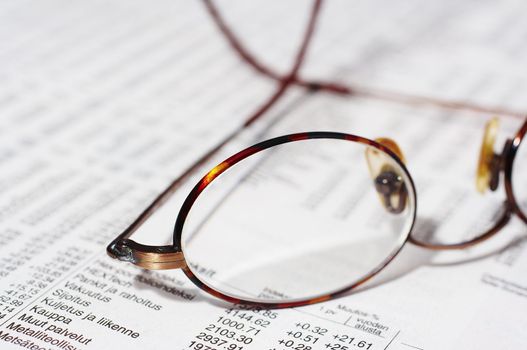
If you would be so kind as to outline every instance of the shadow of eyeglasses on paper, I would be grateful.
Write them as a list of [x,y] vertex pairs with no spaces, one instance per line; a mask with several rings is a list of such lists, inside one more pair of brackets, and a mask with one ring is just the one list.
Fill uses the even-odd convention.
[[[355,289],[344,294],[340,297],[345,297],[356,293],[360,293],[395,281],[409,274],[420,267],[429,266],[440,267],[455,266],[472,263],[500,255],[505,251],[515,247],[527,241],[527,235],[512,237],[507,241],[483,251],[479,251],[475,254],[459,256],[455,254],[448,259],[437,262],[433,259],[439,252],[423,248],[408,243],[393,261],[381,272],[371,280]],[[191,285],[185,276],[166,276],[144,270],[139,273],[134,280],[134,288],[141,290],[150,290],[162,297],[183,302],[201,303],[203,302],[219,308],[225,308],[233,305],[203,292],[197,287]],[[427,234],[432,234],[439,226],[437,221],[422,218],[417,220],[416,230],[426,230]]]
[[[409,274],[413,271],[423,266],[434,267],[441,267],[458,266],[472,263],[498,256],[504,252],[519,246],[527,242],[527,234],[512,236],[504,242],[490,247],[478,247],[477,253],[472,254],[449,254],[447,258],[439,260],[434,259],[441,252],[434,250],[427,249],[411,244],[407,244],[396,257],[387,267],[371,280],[358,288],[345,294],[348,295],[359,293],[392,282]],[[433,236],[440,225],[436,220],[424,218],[416,219],[416,224],[415,231],[424,230],[423,236]],[[456,252],[461,253],[461,251]]]

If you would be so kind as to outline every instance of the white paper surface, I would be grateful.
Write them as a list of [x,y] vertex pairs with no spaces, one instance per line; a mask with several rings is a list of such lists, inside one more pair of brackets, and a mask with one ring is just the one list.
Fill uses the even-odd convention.
[[[175,176],[240,124],[274,90],[274,82],[258,74],[239,59],[213,25],[202,4],[179,1],[148,3],[138,1],[77,3],[24,1],[1,3],[0,40],[0,349],[305,349],[522,349],[526,343],[527,275],[526,226],[515,218],[494,238],[470,250],[435,253],[408,245],[388,268],[361,291],[326,303],[293,309],[262,311],[241,311],[199,290],[179,271],[148,272],[106,257],[105,248]],[[527,109],[524,94],[527,84],[523,39],[527,33],[522,2],[445,1],[440,3],[371,1],[348,2],[327,2],[302,75],[319,79],[333,79],[370,88],[465,101],[519,111]],[[474,193],[474,172],[484,123],[491,115],[473,112],[456,112],[431,106],[411,106],[377,99],[336,97],[328,94],[309,94],[295,87],[263,120],[228,145],[209,165],[261,139],[291,132],[322,130],[346,132],[369,137],[388,136],[400,142],[418,190],[418,230],[442,229],[447,231],[467,227],[490,213]],[[288,70],[310,7],[301,1],[276,4],[238,2],[217,4],[244,41],[267,64],[280,71]],[[134,236],[138,242],[156,244],[170,243],[174,219],[195,178]],[[498,147],[518,129],[522,119],[505,117],[501,124]],[[504,187],[488,200],[502,200]],[[271,128],[264,128],[274,117],[279,119]]]

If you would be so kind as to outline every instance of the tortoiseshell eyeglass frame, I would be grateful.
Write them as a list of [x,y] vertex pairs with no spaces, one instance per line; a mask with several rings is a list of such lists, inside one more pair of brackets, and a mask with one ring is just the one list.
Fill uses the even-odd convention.
[[[154,246],[142,245],[128,238],[142,224],[141,220],[135,222],[108,246],[107,251],[110,256],[120,260],[129,262],[146,269],[174,269],[181,268],[187,277],[197,286],[210,294],[228,302],[249,304],[256,306],[274,308],[282,308],[300,306],[329,300],[352,290],[369,280],[387,266],[395,257],[407,241],[425,248],[440,250],[466,248],[488,239],[495,234],[507,224],[513,214],[517,214],[526,224],[527,218],[519,206],[514,194],[512,182],[512,169],[517,152],[527,131],[527,118],[513,139],[507,140],[501,154],[494,154],[494,158],[498,160],[492,162],[491,172],[497,176],[503,171],[506,196],[503,214],[491,229],[471,240],[459,243],[442,245],[423,242],[415,239],[411,234],[415,219],[415,210],[412,219],[412,224],[400,248],[373,271],[356,282],[340,290],[314,298],[291,302],[274,303],[245,300],[226,295],[203,283],[192,271],[186,263],[181,241],[184,222],[194,202],[208,185],[229,168],[246,158],[271,147],[291,142],[296,142],[309,139],[339,139],[363,144],[378,149],[392,157],[400,166],[410,180],[411,189],[405,188],[406,194],[414,196],[413,200],[416,206],[415,188],[411,177],[399,155],[388,147],[380,143],[358,136],[348,134],[331,132],[311,132],[287,135],[264,141],[243,150],[226,159],[211,170],[196,184],[187,197],[180,210],[175,225],[172,245],[164,246]],[[494,190],[498,187],[490,185],[494,180],[489,182],[489,187]],[[156,210],[156,206],[145,210],[150,211]]]
[[527,212],[522,211],[518,203],[518,199],[514,195],[514,191],[512,183],[512,179],[513,163],[516,157],[519,148],[524,138],[527,133],[527,117],[522,126],[517,133],[513,139],[509,139],[505,146],[504,153],[505,154],[501,156],[504,157],[504,163],[505,185],[508,201],[512,204],[512,209],[527,225]]
[[[409,173],[401,159],[392,149],[378,142],[354,135],[334,132],[308,132],[281,136],[263,141],[245,149],[231,156],[216,166],[203,177],[199,181],[189,193],[180,210],[176,220],[173,236],[173,244],[169,246],[150,246],[142,245],[126,237],[119,237],[110,244],[107,250],[109,255],[119,260],[126,261],[147,269],[168,269],[181,268],[187,277],[197,286],[210,294],[228,302],[249,304],[255,306],[274,308],[283,308],[307,305],[332,299],[358,287],[377,274],[392,261],[409,239],[416,218],[416,204],[415,187]],[[410,197],[415,206],[410,209],[411,223],[407,232],[403,232],[402,237],[404,239],[399,247],[372,271],[355,282],[346,287],[328,294],[309,299],[278,303],[268,302],[258,302],[236,298],[225,294],[204,283],[192,272],[191,268],[187,265],[182,247],[182,234],[185,221],[195,201],[208,185],[228,169],[247,158],[257,153],[273,147],[292,142],[300,142],[312,139],[332,139],[358,143],[380,151],[391,158],[398,165],[409,181],[404,183],[404,195]],[[403,211],[394,212],[388,207],[384,207],[395,216]]]
[[[271,308],[281,308],[305,305],[332,299],[355,288],[368,280],[383,269],[396,255],[388,257],[384,264],[368,276],[360,281],[342,290],[313,299],[280,303],[262,303],[242,300],[225,295],[209,287],[200,281],[187,266],[181,247],[181,217],[186,216],[190,207],[182,208],[175,228],[173,245],[157,246],[144,245],[130,239],[131,235],[160,207],[177,191],[182,183],[243,130],[265,115],[267,111],[278,102],[293,85],[302,86],[312,93],[320,91],[347,96],[360,96],[390,100],[411,105],[434,105],[440,108],[455,110],[467,110],[518,117],[522,113],[465,103],[461,101],[447,101],[419,96],[409,96],[386,91],[372,91],[343,85],[339,82],[315,81],[303,80],[298,73],[302,65],[316,25],[323,0],[314,0],[306,29],[291,69],[284,75],[277,74],[261,63],[245,48],[223,20],[211,0],[202,0],[220,31],[240,58],[259,73],[278,82],[276,90],[247,117],[245,123],[228,135],[170,183],[166,189],[156,197],[150,205],[117,237],[108,245],[107,251],[110,256],[117,259],[130,262],[145,269],[182,269],[185,273],[197,286],[211,294],[229,302],[251,304],[257,306]],[[514,195],[511,179],[514,160],[518,149],[527,131],[527,119],[513,139],[508,140],[501,154],[494,154],[493,161],[489,166],[494,176],[493,183],[488,186],[494,191],[499,181],[499,174],[504,173],[504,183],[506,192],[505,211],[493,228],[474,239],[457,244],[445,245],[437,245],[419,241],[409,234],[406,240],[419,246],[431,249],[460,249],[468,247],[488,239],[506,225],[512,215],[516,214],[527,224],[526,213],[522,212]],[[222,172],[228,168],[225,164],[232,166],[228,161],[241,160],[258,151],[258,145],[270,145],[274,142],[289,142],[321,136],[337,138],[368,144],[390,154],[402,165],[402,169],[406,170],[399,156],[389,148],[377,142],[346,134],[313,132],[286,136],[266,141],[238,153],[219,165]],[[196,198],[206,185],[200,181],[188,197]]]

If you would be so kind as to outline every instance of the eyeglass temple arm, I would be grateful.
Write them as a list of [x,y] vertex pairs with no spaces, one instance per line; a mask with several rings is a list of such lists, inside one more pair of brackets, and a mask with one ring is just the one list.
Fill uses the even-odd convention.
[[[368,164],[368,168],[373,179],[375,188],[383,205],[387,211],[393,214],[399,214],[405,209],[408,196],[407,190],[403,180],[394,167],[388,162],[386,154],[374,148],[370,148],[366,150],[366,160]],[[387,138],[378,138],[374,140],[391,151],[404,163],[405,159],[403,154],[400,148],[394,140]]]
[[[212,0],[203,0],[203,2],[212,19],[220,31],[225,37],[234,50],[239,54],[241,58],[258,72],[272,79],[282,82],[287,79],[287,75],[282,76],[277,73],[266,66],[254,55],[249,51],[245,47],[223,19],[219,11]],[[294,76],[292,83],[313,90],[322,90],[345,95],[349,95],[353,93],[351,88],[335,82],[315,81],[306,81],[297,76]],[[318,16],[318,12],[314,15]]]
[[[484,113],[496,113],[522,119],[525,113],[518,111],[506,110],[489,106],[476,105],[460,100],[444,100],[416,95],[407,95],[390,91],[376,89],[375,91],[358,86],[348,86],[336,81],[318,81],[304,80],[300,76],[296,76],[292,79],[292,83],[309,89],[319,91],[325,91],[342,95],[356,95],[417,105],[435,105],[447,109],[476,111]],[[283,83],[288,78],[287,75],[280,75],[259,61],[255,55],[250,52],[229,26],[212,0],[202,0],[207,10],[219,30],[225,37],[233,49],[243,60],[257,71],[265,76]]]
[[167,269],[184,268],[186,264],[181,248],[169,245],[165,246],[152,246],[140,244],[128,238],[172,195],[182,182],[185,179],[215,154],[241,131],[259,118],[285,93],[296,78],[298,72],[302,65],[315,29],[319,11],[323,0],[314,0],[308,23],[293,65],[288,75],[283,80],[275,93],[248,118],[243,125],[229,135],[184,172],[181,176],[174,180],[140,215],[124,232],[111,242],[107,248],[107,253],[112,257],[120,260],[130,262],[145,269]]

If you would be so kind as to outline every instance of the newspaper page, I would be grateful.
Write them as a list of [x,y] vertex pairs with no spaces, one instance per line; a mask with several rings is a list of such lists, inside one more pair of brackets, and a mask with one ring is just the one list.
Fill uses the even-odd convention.
[[[9,2],[0,4],[0,80],[0,349],[230,349],[393,349],[522,349],[527,343],[525,310],[527,306],[526,224],[515,217],[494,237],[467,250],[433,251],[408,244],[387,268],[356,291],[327,302],[289,309],[257,309],[226,303],[197,288],[180,270],[149,271],[109,258],[104,248],[127,227],[157,194],[196,160],[237,128],[276,89],[276,82],[254,71],[231,49],[200,2],[166,1],[151,3],[132,1],[74,3],[56,0]],[[495,205],[505,198],[503,187],[483,199],[475,190],[475,171],[485,122],[496,115],[484,110],[503,110],[496,148],[514,135],[527,108],[523,93],[527,85],[527,74],[522,67],[527,51],[522,44],[527,34],[522,2],[447,1],[424,4],[418,1],[391,2],[378,0],[353,2],[335,1],[324,3],[316,33],[301,75],[307,79],[337,81],[380,93],[376,96],[340,96],[325,92],[314,93],[295,86],[257,123],[242,132],[182,185],[170,201],[140,228],[133,239],[145,244],[169,244],[179,207],[196,181],[221,160],[261,140],[289,133],[321,130],[348,133],[369,138],[388,137],[398,141],[417,189],[418,207],[414,234],[461,232],[495,218]],[[277,72],[288,72],[311,6],[301,1],[275,3],[234,1],[215,3],[247,47]],[[313,212],[324,210],[344,216],[358,208],[351,203],[330,201],[335,192],[329,178],[313,178],[314,186],[298,197]],[[276,169],[267,167],[250,174],[259,180],[253,195],[276,188],[284,198],[297,191],[298,177],[283,182]],[[458,110],[427,103],[410,104],[400,100],[378,98],[383,95],[425,96],[482,106],[481,110]],[[289,163],[288,175],[298,173],[308,160]],[[260,223],[238,218],[250,230],[262,230]],[[338,224],[337,220],[327,220],[327,230]],[[211,243],[209,254],[221,256]]]

